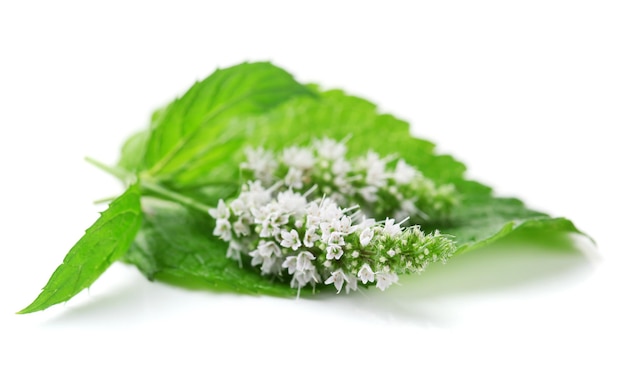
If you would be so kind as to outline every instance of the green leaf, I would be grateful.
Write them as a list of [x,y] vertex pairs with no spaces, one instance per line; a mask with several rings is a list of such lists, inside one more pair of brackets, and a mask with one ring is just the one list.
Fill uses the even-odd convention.
[[[449,155],[438,154],[433,143],[411,135],[409,124],[388,114],[380,114],[374,104],[358,97],[350,96],[339,90],[321,92],[311,86],[317,97],[295,97],[257,112],[240,112],[236,109],[211,118],[206,131],[195,135],[186,146],[165,165],[157,163],[158,173],[166,179],[165,184],[175,191],[206,204],[215,205],[218,199],[233,194],[239,181],[239,164],[243,157],[242,148],[248,145],[277,150],[296,144],[308,144],[314,138],[327,137],[339,140],[346,139],[350,156],[360,155],[372,150],[384,155],[395,155],[401,157],[439,184],[452,183],[460,193],[461,201],[447,220],[437,220],[423,227],[428,231],[437,230],[455,237],[460,254],[506,237],[519,230],[555,234],[581,232],[566,218],[554,218],[526,207],[517,199],[496,197],[488,186],[465,178],[466,166]],[[247,293],[292,294],[292,290],[283,284],[259,275],[247,266],[240,268],[238,263],[225,257],[227,245],[212,237],[212,225],[206,217],[170,202],[150,200],[150,209],[143,226],[125,261],[134,264],[148,277],[178,282],[199,281],[203,287]],[[177,102],[193,110],[198,90],[193,88],[182,98],[162,112],[155,123],[164,137],[176,123],[157,121],[167,118],[177,121]],[[153,143],[158,135],[155,128],[149,142]],[[256,93],[256,83],[249,83],[251,93]],[[246,65],[226,70],[248,70]],[[205,81],[208,87],[214,86],[209,78]],[[174,132],[174,139],[180,139],[180,132]],[[204,141],[205,148],[200,149],[199,141]]]
[[407,162],[416,166],[427,176],[440,183],[448,183],[462,178],[466,168],[462,163],[447,155],[439,155],[435,153],[435,146],[432,142],[411,136],[409,124],[388,114],[379,114],[375,104],[361,98],[350,96],[339,90],[331,90],[319,93],[317,98],[296,98],[261,116],[234,121],[230,128],[248,136],[248,144],[277,150],[295,144],[307,144],[313,139],[326,136],[338,140],[348,139],[347,144],[349,149],[348,154],[352,156],[363,155],[370,149],[384,155],[396,155],[404,158]]
[[214,237],[212,233],[214,226],[208,215],[195,212],[176,203],[149,197],[143,197],[143,204],[145,215],[142,226],[133,245],[124,258],[125,262],[135,265],[148,278],[175,282],[179,285],[207,288],[214,290],[253,294],[267,294],[281,296],[292,296],[296,291],[287,284],[261,275],[255,270],[246,265],[242,267],[235,261],[225,256],[227,244]]
[[143,130],[136,133],[129,137],[122,146],[120,159],[118,162],[117,166],[130,172],[137,173],[141,168],[143,164],[147,144],[150,134],[150,130]]
[[189,173],[206,175],[215,163],[223,161],[233,149],[239,145],[236,141],[243,141],[244,136],[233,134],[226,128],[230,119],[236,116],[262,113],[298,95],[313,94],[310,90],[296,82],[290,74],[266,62],[245,63],[225,69],[216,71],[206,79],[193,85],[188,92],[158,113],[152,124],[150,135],[145,147],[144,168],[148,170],[150,175],[162,181],[179,182],[178,176],[185,172],[184,181],[192,183],[195,177]]
[[120,258],[129,248],[141,224],[142,215],[141,213],[139,185],[135,184],[119,197],[111,203],[108,209],[102,213],[98,220],[88,229],[85,234],[71,249],[64,259],[63,263],[57,268],[40,294],[30,305],[19,312],[23,314],[42,310],[54,305],[68,300],[93,283],[112,263]]
[[[348,137],[349,155],[360,155],[372,150],[384,155],[397,155],[418,168],[428,177],[440,184],[453,183],[461,195],[461,203],[456,207],[448,220],[439,220],[432,224],[422,226],[427,230],[437,230],[454,236],[460,253],[476,248],[507,236],[515,229],[532,226],[534,230],[546,229],[555,233],[580,232],[569,219],[553,218],[543,213],[526,208],[520,200],[509,198],[499,198],[493,195],[491,187],[465,178],[466,166],[449,155],[437,154],[434,144],[411,135],[408,123],[387,114],[380,114],[375,105],[361,98],[350,96],[338,89],[319,93],[317,98],[296,98],[265,114],[232,122],[240,125],[240,131],[249,135],[248,144],[276,150],[295,144],[307,144],[313,139],[326,136],[339,140]],[[237,125],[232,125],[230,129],[237,129]],[[248,125],[254,125],[255,129],[249,129]]]

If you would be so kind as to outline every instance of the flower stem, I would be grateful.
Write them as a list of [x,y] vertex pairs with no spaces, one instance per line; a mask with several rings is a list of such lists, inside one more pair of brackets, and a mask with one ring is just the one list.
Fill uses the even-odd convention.
[[122,168],[109,166],[94,159],[90,157],[85,157],[85,160],[89,163],[106,172],[112,175],[120,180],[125,183],[132,177],[132,174]]
[[178,193],[170,190],[156,183],[152,182],[148,180],[141,180],[141,187],[146,190],[153,193],[158,195],[166,199],[174,201],[188,207],[202,212],[207,213],[210,207],[193,199]]

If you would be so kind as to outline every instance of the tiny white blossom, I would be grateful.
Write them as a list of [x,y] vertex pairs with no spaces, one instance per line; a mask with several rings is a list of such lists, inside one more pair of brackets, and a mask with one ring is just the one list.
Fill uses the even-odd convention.
[[343,157],[346,154],[347,148],[344,144],[328,138],[323,139],[314,141],[313,144],[319,156],[325,159],[332,160],[336,160]]
[[339,219],[345,214],[342,210],[335,202],[325,199],[320,206],[319,210],[320,216],[320,220],[328,222],[332,222],[334,220]]
[[372,229],[368,227],[363,230],[360,235],[359,238],[360,243],[362,247],[365,247],[369,244],[372,239],[374,235],[374,233]]
[[240,244],[234,241],[231,241],[227,250],[226,255],[227,258],[235,259],[241,263],[241,256],[242,248]]
[[402,159],[397,162],[395,170],[393,173],[393,178],[397,184],[407,184],[411,182],[415,179],[421,177],[421,173],[416,169],[408,164]]
[[313,247],[316,241],[317,241],[321,238],[316,233],[316,229],[314,228],[310,228],[306,230],[305,235],[303,241],[304,246],[308,247],[309,248]]
[[344,176],[351,171],[352,168],[350,164],[347,160],[343,159],[336,159],[333,163],[331,169],[332,173],[336,176],[340,177]]
[[211,216],[215,219],[229,219],[230,215],[230,212],[224,201],[221,198],[218,202],[217,208],[212,208],[208,211]]
[[230,203],[230,207],[233,212],[236,216],[240,216],[241,215],[245,212],[247,207],[244,201],[240,196],[239,198],[235,199]]
[[352,291],[356,291],[358,286],[357,282],[357,278],[353,275],[352,274],[348,274],[347,276],[346,274],[346,284],[345,291],[346,289],[346,294],[349,294],[351,290]]
[[357,228],[352,226],[352,221],[350,217],[343,215],[340,220],[335,220],[332,224],[334,229],[339,232],[345,234],[349,234],[355,231],[356,229]]
[[294,167],[291,167],[286,175],[284,179],[286,185],[290,187],[292,187],[296,189],[299,189],[303,187],[303,174],[302,170]]
[[261,241],[258,246],[257,250],[259,251],[259,255],[263,257],[279,256],[281,255],[281,251],[277,244],[275,242],[271,241]]
[[311,253],[307,251],[302,251],[298,254],[296,264],[296,269],[299,271],[303,271],[314,270],[315,268],[311,261],[315,259],[315,256]]
[[216,226],[213,232],[214,235],[225,241],[229,241],[233,238],[232,237],[231,225],[229,221],[225,219],[217,219],[216,224]]
[[342,256],[344,252],[340,245],[329,245],[326,249],[327,255],[327,259],[332,260],[332,259],[339,260]]
[[283,150],[283,161],[290,166],[298,169],[305,170],[312,168],[315,164],[315,158],[311,149],[306,148],[294,147],[290,147]]
[[370,264],[365,263],[361,268],[358,273],[358,276],[360,280],[361,280],[363,284],[367,284],[369,282],[374,282],[375,277],[374,273],[369,265]]
[[275,272],[276,262],[276,257],[269,255],[264,255],[260,249],[256,249],[248,253],[252,257],[251,264],[254,266],[261,264],[261,270],[262,274],[269,274]]
[[331,233],[330,234],[327,241],[326,242],[327,244],[332,245],[342,246],[346,243],[345,242],[341,233],[336,231],[335,231]]
[[376,273],[376,280],[377,282],[376,287],[383,291],[385,290],[391,285],[398,282],[399,279],[397,274],[393,273],[385,272],[379,272],[381,273]]
[[289,274],[293,274],[296,270],[297,261],[297,257],[295,256],[288,256],[283,262],[281,266],[287,269]]
[[383,233],[385,233],[391,236],[394,236],[400,233],[401,231],[400,223],[396,224],[393,223],[395,223],[395,219],[391,218],[386,218],[385,223],[383,229]]
[[237,236],[248,236],[250,233],[250,229],[248,225],[249,224],[244,223],[242,219],[240,217],[234,224],[233,222],[233,227],[234,231]]
[[360,163],[360,167],[366,170],[366,175],[365,180],[366,184],[374,187],[379,188],[385,186],[387,178],[387,174],[385,169],[387,162],[386,160],[380,158],[378,154],[370,151],[366,156]]
[[280,245],[286,248],[290,248],[295,251],[301,246],[301,244],[298,233],[294,228],[290,231],[282,230],[281,233],[281,239]]
[[342,269],[339,269],[339,270],[332,272],[330,276],[326,279],[324,283],[328,285],[329,284],[333,283],[338,293],[340,292],[343,286],[345,280],[347,279]]
[[268,182],[271,181],[273,174],[278,165],[278,164],[271,153],[261,148],[254,149],[249,147],[245,152],[248,161],[244,163],[240,166],[245,169],[248,169],[254,172],[254,176],[264,182]]
[[277,205],[279,211],[285,214],[292,214],[298,218],[306,214],[306,209],[308,203],[306,199],[302,194],[294,192],[291,188],[287,190],[277,194]]

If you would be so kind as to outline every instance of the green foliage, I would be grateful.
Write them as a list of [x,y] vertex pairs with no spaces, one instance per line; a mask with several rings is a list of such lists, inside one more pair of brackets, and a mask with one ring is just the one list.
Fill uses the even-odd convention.
[[238,144],[245,136],[236,135],[227,128],[228,121],[235,117],[265,112],[294,96],[312,93],[307,88],[296,82],[290,74],[268,63],[244,63],[233,67],[216,71],[204,80],[195,84],[182,96],[155,114],[143,154],[143,168],[148,170],[149,174],[162,180],[190,183],[198,177],[205,176],[212,171],[212,162],[225,160]]
[[124,254],[132,243],[141,224],[142,217],[139,185],[135,184],[128,188],[125,193],[112,202],[107,210],[103,212],[97,221],[87,230],[85,234],[71,249],[60,266],[56,269],[38,297],[27,307],[18,313],[29,313],[45,309],[55,304],[67,301],[84,289],[90,286],[109,266]]
[[[113,261],[120,259],[135,266],[150,279],[162,279],[179,285],[253,294],[293,295],[295,291],[279,279],[264,277],[249,268],[225,257],[226,245],[212,236],[213,223],[204,210],[215,205],[218,199],[234,195],[240,183],[239,165],[244,147],[257,146],[275,150],[294,145],[305,145],[315,138],[327,137],[339,140],[347,139],[349,154],[360,155],[372,150],[382,155],[394,155],[417,167],[437,184],[454,184],[462,201],[451,212],[449,219],[436,221],[422,227],[427,231],[437,230],[454,237],[459,254],[505,237],[515,230],[526,229],[557,234],[571,232],[580,233],[569,220],[550,216],[526,208],[520,200],[495,197],[489,187],[465,178],[465,165],[448,155],[438,155],[432,142],[410,136],[409,124],[390,115],[379,113],[375,105],[361,98],[350,96],[339,90],[321,91],[315,86],[302,86],[289,73],[268,63],[246,63],[216,71],[209,77],[193,85],[184,95],[154,113],[148,128],[133,135],[125,142],[117,167],[106,169],[112,173],[130,173],[117,176],[125,182],[132,182],[139,177],[141,185],[134,184],[110,206],[71,250],[37,299],[20,313],[33,312],[67,300],[93,283]],[[143,210],[138,206],[142,197]]]
[[257,272],[248,267],[240,267],[238,262],[228,258],[224,255],[227,245],[212,235],[213,221],[204,214],[186,208],[177,203],[144,196],[143,203],[145,216],[141,230],[124,259],[127,263],[134,264],[148,279],[177,279],[177,283],[184,283],[220,291],[228,291],[251,294],[267,294],[284,296],[296,294],[288,284],[263,277]]

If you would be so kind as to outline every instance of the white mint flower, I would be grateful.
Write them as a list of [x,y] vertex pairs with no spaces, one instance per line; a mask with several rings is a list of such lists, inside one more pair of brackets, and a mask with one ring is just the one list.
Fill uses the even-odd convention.
[[234,231],[237,236],[248,236],[250,233],[250,229],[248,225],[249,224],[244,223],[242,219],[240,217],[234,224],[233,222],[233,227]]
[[391,285],[398,282],[399,279],[397,274],[393,273],[385,272],[379,272],[381,273],[376,273],[375,277],[376,279],[376,287],[383,291],[385,290]]
[[292,275],[296,271],[297,263],[297,257],[295,256],[289,256],[283,261],[282,266],[282,267],[287,269],[288,270],[288,274]]
[[281,239],[280,245],[286,248],[290,248],[295,251],[302,245],[299,238],[298,233],[294,228],[290,231],[282,230],[281,233]]
[[343,234],[349,234],[356,230],[356,227],[352,226],[352,219],[349,217],[344,215],[338,220],[333,221],[332,225],[335,230]]
[[368,227],[369,228],[366,228],[360,233],[359,240],[362,247],[366,247],[370,242],[372,239],[374,235],[374,233],[372,229]]
[[264,182],[270,182],[275,170],[278,166],[278,164],[271,153],[261,148],[253,149],[248,147],[245,151],[247,162],[243,163],[241,167],[252,171],[257,178]]
[[340,245],[329,245],[326,249],[327,255],[327,259],[332,260],[332,259],[339,260],[342,256],[344,252]]
[[370,151],[366,156],[360,163],[360,167],[366,170],[366,175],[365,182],[369,185],[378,188],[382,187],[386,185],[387,179],[386,167],[387,161],[380,158],[378,154]]
[[322,158],[329,160],[336,160],[342,158],[346,153],[347,149],[345,144],[336,141],[328,138],[322,138],[324,139],[314,141],[313,145],[316,150],[318,155]]
[[244,175],[251,180],[242,185],[239,195],[227,203],[222,200],[208,212],[215,220],[214,235],[229,243],[226,253],[227,257],[238,261],[240,266],[248,261],[263,274],[275,276],[279,280],[288,275],[291,287],[299,289],[322,282],[327,285],[333,284],[339,294],[343,288],[347,293],[357,290],[360,283],[365,285],[373,283],[382,291],[398,281],[398,274],[421,272],[430,262],[445,262],[455,250],[453,241],[438,233],[423,233],[418,226],[401,227],[409,217],[419,220],[438,218],[456,203],[454,186],[440,186],[422,175],[420,171],[400,159],[392,166],[393,157],[381,157],[373,152],[356,159],[346,158],[346,145],[330,139],[314,140],[312,146],[286,148],[278,155],[259,148],[246,150],[247,161],[241,165]]
[[413,181],[417,178],[421,178],[421,173],[413,167],[407,164],[404,160],[400,159],[397,163],[393,176],[394,181],[398,184],[407,184]]
[[369,264],[365,263],[361,268],[358,273],[358,277],[361,281],[363,284],[367,284],[369,282],[374,282],[375,276]]
[[216,222],[216,226],[213,232],[214,235],[225,241],[229,241],[233,238],[232,237],[231,225],[229,221],[225,219],[217,219]]
[[315,259],[315,256],[311,253],[307,251],[302,251],[298,254],[296,262],[296,269],[299,271],[307,271],[315,269],[311,261]]
[[344,176],[350,172],[352,168],[350,164],[347,160],[343,159],[336,159],[333,163],[331,169],[332,173],[336,176],[340,177]]
[[259,255],[263,257],[279,256],[281,255],[281,251],[277,244],[275,242],[271,241],[263,241],[259,243],[258,247]]
[[291,286],[300,288],[310,283],[314,283],[319,282],[320,279],[316,269],[312,262],[316,258],[313,254],[307,251],[302,251],[296,256],[290,256],[286,258],[282,265],[283,268],[287,268],[289,274],[293,276],[291,283]]
[[395,236],[401,232],[401,228],[400,225],[402,222],[397,223],[399,224],[393,224],[395,223],[395,219],[386,218],[385,223],[383,229],[383,233],[385,233],[391,236]]
[[306,199],[302,194],[294,192],[291,188],[286,191],[277,193],[277,211],[286,214],[291,214],[299,218],[300,217],[306,214],[306,209],[308,203]]
[[326,279],[324,283],[328,285],[329,284],[333,283],[336,289],[338,294],[341,290],[343,286],[344,282],[347,278],[342,269],[339,269],[339,270],[332,272],[330,276]]
[[303,171],[300,169],[293,167],[291,167],[286,175],[284,179],[286,187],[287,186],[292,187],[296,189],[301,189],[303,186]]
[[[247,207],[246,204],[240,194],[240,197],[234,200],[230,203],[230,207],[233,212],[236,216],[240,216],[245,213]],[[222,201],[221,198],[220,201]]]
[[308,247],[309,248],[313,247],[316,241],[317,241],[321,238],[316,233],[316,228],[310,228],[306,230],[305,235],[303,241],[304,246]]
[[260,254],[260,251],[257,249],[248,253],[252,257],[251,264],[255,266],[261,265],[261,270],[262,274],[271,274],[276,260],[276,258],[271,256],[267,257]]
[[218,204],[217,208],[215,208],[209,209],[209,214],[215,219],[229,219],[230,215],[230,212],[224,201],[221,198],[218,202]]
[[240,262],[241,265],[241,258],[242,248],[240,244],[234,241],[231,241],[227,250],[226,257],[229,258],[234,259]]
[[346,294],[349,294],[351,290],[352,291],[356,291],[358,286],[357,278],[353,275],[352,274],[348,274],[347,276],[346,274],[346,285],[345,290],[346,288]]
[[312,150],[305,148],[294,147],[290,147],[283,150],[283,161],[290,166],[298,169],[305,170],[312,168],[315,164],[315,158],[313,154]]
[[330,245],[342,246],[346,243],[345,242],[343,238],[342,233],[335,231],[331,233],[330,234],[326,243]]

